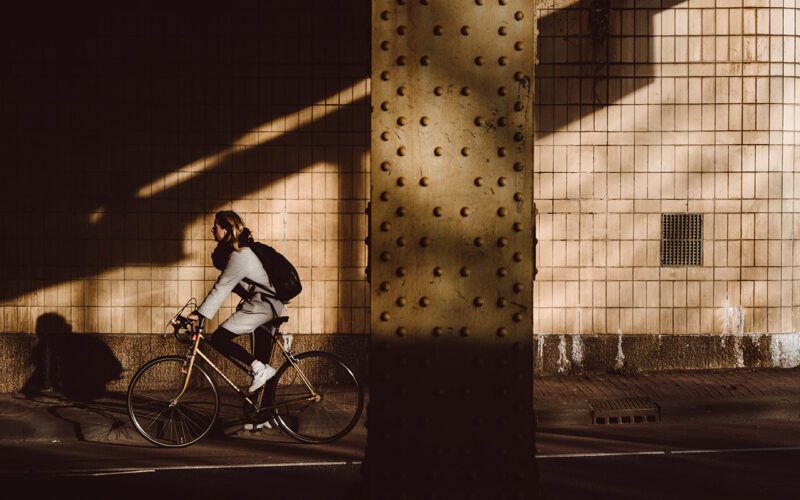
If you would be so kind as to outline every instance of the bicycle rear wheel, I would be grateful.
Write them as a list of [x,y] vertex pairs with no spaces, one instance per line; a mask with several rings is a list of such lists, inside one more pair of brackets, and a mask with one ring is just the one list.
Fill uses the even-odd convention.
[[216,420],[219,408],[219,399],[216,387],[208,373],[195,363],[192,369],[187,388],[177,401],[172,401],[183,390],[188,364],[186,358],[175,356],[167,356],[152,360],[141,367],[132,378],[128,390],[128,410],[130,418],[138,432],[149,441],[162,447],[183,447],[193,444],[207,434]]
[[[309,351],[295,356],[296,367],[288,361],[280,367],[272,384],[272,403],[275,407],[275,420],[284,431],[297,440],[310,443],[322,443],[334,441],[344,436],[356,425],[363,410],[364,396],[363,390],[354,374],[342,360],[330,353],[315,351]],[[299,373],[298,368],[319,396],[314,399],[310,390]]]

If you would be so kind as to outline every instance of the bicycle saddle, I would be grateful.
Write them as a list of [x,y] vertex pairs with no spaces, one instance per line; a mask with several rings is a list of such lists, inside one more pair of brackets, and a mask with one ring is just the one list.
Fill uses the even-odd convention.
[[289,316],[281,316],[271,320],[262,326],[269,328],[267,327],[273,327],[277,330],[281,325],[289,320]]

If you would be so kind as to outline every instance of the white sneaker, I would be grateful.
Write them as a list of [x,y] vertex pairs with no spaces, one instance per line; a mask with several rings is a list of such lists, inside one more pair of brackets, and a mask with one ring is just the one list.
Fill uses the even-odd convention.
[[269,365],[265,365],[258,361],[253,362],[253,381],[251,385],[248,389],[248,392],[252,393],[259,389],[269,380],[275,375],[276,371],[274,368]]

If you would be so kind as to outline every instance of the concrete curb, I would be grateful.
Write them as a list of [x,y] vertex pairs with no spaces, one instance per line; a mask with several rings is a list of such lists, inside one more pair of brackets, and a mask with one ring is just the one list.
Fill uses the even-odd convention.
[[[795,394],[788,396],[755,397],[744,399],[696,400],[667,400],[661,401],[651,398],[660,407],[661,424],[676,423],[727,423],[763,420],[778,420],[793,421],[800,420],[800,395]],[[536,421],[538,427],[555,427],[593,425],[588,400],[577,400],[557,405],[545,403],[534,410]]]

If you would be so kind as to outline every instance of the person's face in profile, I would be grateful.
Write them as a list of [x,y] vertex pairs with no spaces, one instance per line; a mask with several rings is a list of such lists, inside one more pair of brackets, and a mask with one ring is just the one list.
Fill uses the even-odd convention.
[[216,242],[220,241],[226,236],[227,231],[220,226],[216,220],[215,221],[211,230],[213,236]]

